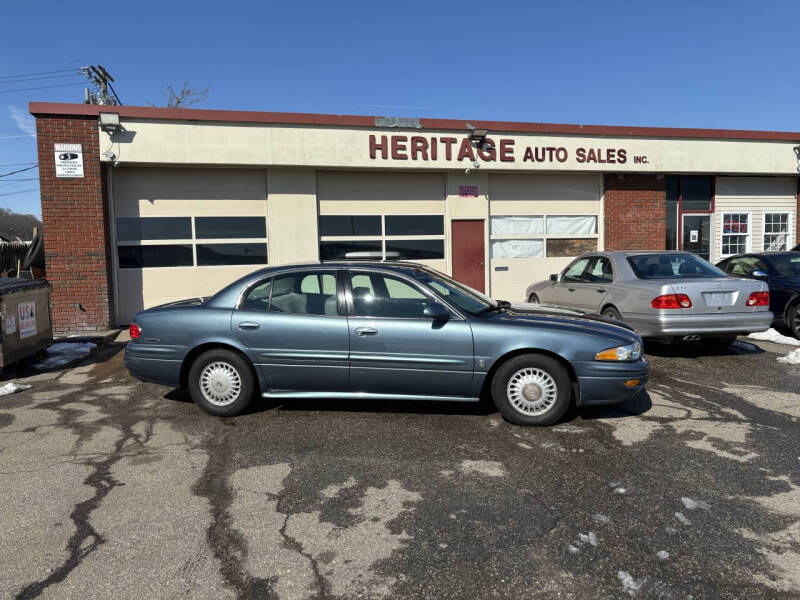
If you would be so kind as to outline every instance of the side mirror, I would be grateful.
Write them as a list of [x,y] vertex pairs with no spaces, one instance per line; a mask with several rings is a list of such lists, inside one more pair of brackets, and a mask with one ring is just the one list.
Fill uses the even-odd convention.
[[762,270],[755,270],[750,273],[750,276],[759,279],[767,279],[769,274]]
[[424,316],[435,321],[447,321],[450,317],[450,313],[447,308],[438,302],[431,301],[426,304],[423,313]]
[[557,274],[551,274],[550,277],[550,281],[557,282],[559,277],[559,275]]

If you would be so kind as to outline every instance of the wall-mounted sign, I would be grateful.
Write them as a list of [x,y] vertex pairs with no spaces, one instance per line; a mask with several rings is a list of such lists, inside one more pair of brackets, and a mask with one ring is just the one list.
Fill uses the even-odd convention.
[[489,145],[486,149],[475,147],[469,138],[443,137],[430,136],[380,135],[370,134],[369,139],[369,159],[428,161],[477,161],[489,162],[574,163],[579,165],[602,164],[626,164],[630,159],[633,164],[650,164],[647,155],[629,156],[627,148],[598,146],[594,147],[582,146],[570,149],[563,146],[527,146],[516,148],[514,139],[505,138],[496,140],[485,138]]
[[66,144],[54,143],[55,166],[56,176],[59,178],[80,178],[84,177],[82,150],[81,144]]
[[699,231],[697,230],[690,230],[690,243],[695,243],[699,241]]
[[8,335],[12,334],[16,332],[16,319],[14,315],[8,315],[6,318],[5,330],[5,334]]
[[459,197],[464,198],[477,198],[479,195],[479,187],[476,185],[463,185],[459,187]]
[[19,330],[19,337],[22,339],[33,336],[37,333],[36,322],[35,302],[27,302],[18,304]]

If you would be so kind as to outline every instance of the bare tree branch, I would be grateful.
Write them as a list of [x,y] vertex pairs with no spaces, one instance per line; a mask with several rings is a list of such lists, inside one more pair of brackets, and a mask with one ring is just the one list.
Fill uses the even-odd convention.
[[[170,85],[166,85],[163,94],[167,101],[164,106],[172,108],[184,108],[193,105],[205,102],[209,92],[210,86],[202,90],[191,88],[187,80],[183,85],[181,89],[176,92],[174,88]],[[149,106],[154,106],[152,103],[148,102]]]

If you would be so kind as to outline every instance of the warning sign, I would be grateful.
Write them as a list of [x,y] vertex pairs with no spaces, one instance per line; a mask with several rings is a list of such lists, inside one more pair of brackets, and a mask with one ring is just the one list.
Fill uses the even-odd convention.
[[54,143],[55,166],[56,176],[60,178],[80,178],[84,177],[82,150],[81,144],[64,144]]
[[8,315],[6,318],[5,332],[7,336],[16,332],[16,317],[13,315]]
[[19,337],[22,339],[33,336],[37,333],[35,307],[35,302],[27,302],[18,304]]

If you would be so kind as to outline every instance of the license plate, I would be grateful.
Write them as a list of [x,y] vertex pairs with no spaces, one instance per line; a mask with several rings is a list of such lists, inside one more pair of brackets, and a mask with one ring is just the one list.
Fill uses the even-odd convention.
[[735,292],[703,292],[703,298],[707,307],[722,307],[733,306],[735,302],[736,294]]

